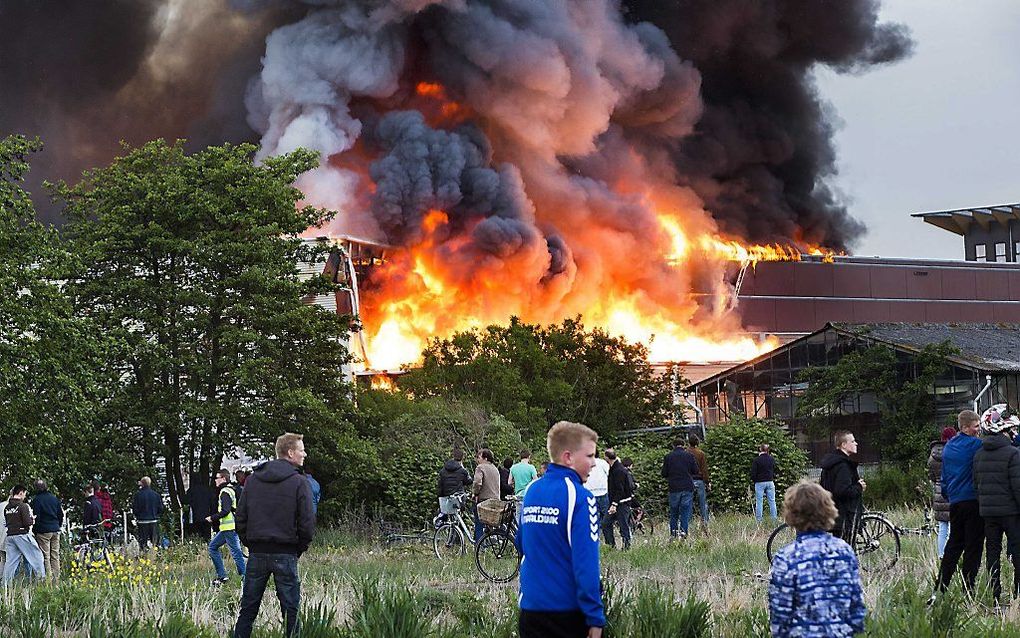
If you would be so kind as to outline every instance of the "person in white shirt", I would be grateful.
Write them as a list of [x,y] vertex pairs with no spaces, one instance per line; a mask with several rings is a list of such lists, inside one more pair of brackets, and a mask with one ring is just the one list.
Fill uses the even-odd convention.
[[584,488],[588,489],[595,498],[599,514],[599,521],[600,529],[608,510],[609,505],[608,492],[608,479],[610,466],[603,458],[596,456],[595,460],[595,464],[584,484]]

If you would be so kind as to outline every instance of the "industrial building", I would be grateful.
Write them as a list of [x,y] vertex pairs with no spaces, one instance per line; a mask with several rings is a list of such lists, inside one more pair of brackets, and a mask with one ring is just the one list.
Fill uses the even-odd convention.
[[800,372],[808,367],[833,365],[850,352],[876,345],[889,347],[896,352],[898,377],[902,380],[914,379],[918,372],[913,356],[926,346],[948,341],[959,351],[949,359],[948,367],[935,381],[932,391],[936,423],[918,425],[933,430],[952,423],[960,409],[974,409],[976,399],[980,410],[997,402],[1020,406],[1020,324],[970,323],[828,323],[822,328],[747,362],[734,366],[692,385],[695,400],[708,427],[736,415],[776,419],[783,423],[816,463],[829,447],[828,433],[837,429],[851,429],[860,441],[859,458],[863,461],[879,460],[870,443],[869,430],[880,427],[878,406],[874,396],[862,393],[834,414],[827,415],[828,427],[809,429],[807,420],[797,414],[798,401],[809,385],[800,379]]
[[[806,367],[831,365],[847,352],[879,343],[895,350],[905,378],[914,373],[912,355],[925,345],[949,340],[960,352],[932,390],[938,424],[923,424],[932,428],[947,424],[955,412],[978,405],[979,410],[1001,401],[1020,407],[1020,261],[1020,204],[920,213],[914,217],[964,237],[964,261],[861,257],[837,257],[830,261],[808,256],[794,262],[763,262],[744,274],[737,296],[743,324],[748,332],[778,335],[782,346],[748,362],[686,367],[686,376],[694,382],[688,388],[708,427],[736,413],[780,420],[816,461],[828,446],[827,436],[809,433],[797,413],[797,401],[807,386],[798,380],[798,372]],[[868,445],[868,430],[880,426],[875,399],[861,396],[857,403],[831,418],[829,430],[847,428],[859,435],[861,461],[877,461],[876,452]]]

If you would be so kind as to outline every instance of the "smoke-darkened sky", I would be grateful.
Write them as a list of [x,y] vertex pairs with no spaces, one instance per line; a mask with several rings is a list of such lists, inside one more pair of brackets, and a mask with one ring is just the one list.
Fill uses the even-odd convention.
[[[755,239],[789,231],[792,226],[848,241],[862,254],[959,256],[959,239],[907,217],[910,212],[1016,201],[1015,177],[1020,167],[1012,105],[1020,91],[1020,59],[1014,47],[1020,35],[1020,6],[1010,0],[984,0],[964,6],[949,0],[898,0],[839,2],[747,2],[740,0],[627,0],[624,5],[626,21],[650,20],[664,31],[677,55],[700,73],[704,110],[692,135],[671,151],[684,184],[694,189],[723,228]],[[224,141],[259,140],[244,100],[250,79],[259,72],[267,35],[279,26],[294,23],[309,10],[297,2],[228,2],[224,0],[38,0],[0,0],[0,133],[18,132],[42,137],[48,148],[36,159],[30,183],[37,196],[41,179],[74,179],[83,169],[108,162],[118,151],[121,138],[135,145],[159,136],[190,138],[192,148]],[[45,217],[58,221],[44,198],[36,196]],[[409,11],[429,3],[408,1],[401,4]]]

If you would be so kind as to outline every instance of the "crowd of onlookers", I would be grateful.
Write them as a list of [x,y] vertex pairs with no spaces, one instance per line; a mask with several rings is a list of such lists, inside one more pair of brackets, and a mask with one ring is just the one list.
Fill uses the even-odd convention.
[[[439,472],[437,486],[441,513],[456,514],[461,500],[454,496],[468,489],[476,502],[514,497],[521,499],[517,544],[523,556],[520,573],[520,638],[562,636],[600,638],[605,622],[599,567],[599,538],[614,548],[617,527],[625,550],[631,543],[632,509],[640,509],[632,461],[607,448],[597,455],[598,434],[580,423],[559,422],[549,431],[546,442],[551,461],[536,469],[528,449],[498,465],[490,449],[478,450],[473,476],[463,465],[464,452],[457,449]],[[863,631],[866,612],[853,544],[867,486],[854,459],[859,444],[851,432],[835,432],[832,450],[822,458],[819,482],[803,480],[785,490],[782,517],[796,532],[796,539],[775,554],[769,581],[769,616],[773,636],[850,636]],[[995,600],[1001,598],[1000,565],[1003,536],[1014,568],[1013,597],[1020,596],[1020,448],[1020,419],[1005,405],[995,405],[980,416],[969,410],[958,414],[958,430],[948,427],[931,447],[928,463],[938,524],[940,567],[931,603],[948,587],[959,565],[966,591],[973,592],[983,548]],[[234,637],[249,636],[270,576],[274,579],[289,636],[297,633],[300,590],[296,560],[307,549],[314,531],[319,486],[302,470],[306,454],[301,435],[285,434],[277,440],[277,457],[235,483],[226,469],[215,474],[216,504],[204,520],[217,530],[208,546],[218,584],[228,581],[219,548],[226,544],[244,584]],[[6,550],[5,585],[23,565],[30,576],[59,578],[60,535],[65,515],[61,502],[42,480],[34,482],[31,500],[26,487],[17,485],[3,506]],[[696,499],[703,530],[708,529],[709,464],[697,437],[677,438],[662,460],[661,476],[667,483],[671,539],[687,537]],[[749,466],[749,492],[754,495],[754,517],[761,523],[766,502],[773,518],[779,518],[775,494],[776,461],[764,443]],[[142,550],[158,543],[163,501],[143,476],[132,503]],[[113,503],[108,488],[98,483],[87,485],[82,498],[82,527],[99,535],[112,533]],[[484,530],[476,515],[476,535]]]
[[[2,504],[4,519],[0,531],[0,540],[5,550],[3,581],[6,586],[20,571],[28,578],[47,579],[55,583],[60,577],[60,557],[61,537],[67,525],[64,503],[50,490],[46,480],[34,480],[31,499],[27,486],[14,485],[6,502]],[[84,542],[92,538],[104,537],[111,540],[116,525],[113,498],[108,485],[97,480],[87,484],[77,505],[81,512],[81,537]],[[150,477],[141,477],[131,505],[136,524],[139,544],[142,552],[159,543],[159,519],[163,512],[163,499],[152,490]]]

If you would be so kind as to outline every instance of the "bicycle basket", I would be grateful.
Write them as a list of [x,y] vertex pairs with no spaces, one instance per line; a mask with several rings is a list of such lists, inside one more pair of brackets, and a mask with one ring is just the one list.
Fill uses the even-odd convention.
[[503,513],[509,503],[497,499],[488,499],[477,504],[477,511],[479,519],[485,525],[489,527],[498,527],[502,522]]

